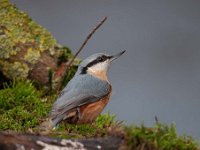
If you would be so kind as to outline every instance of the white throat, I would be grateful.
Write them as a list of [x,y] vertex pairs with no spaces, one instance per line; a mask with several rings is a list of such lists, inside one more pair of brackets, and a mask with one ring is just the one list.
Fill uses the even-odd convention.
[[104,80],[108,80],[107,77],[107,72],[109,68],[110,64],[107,62],[101,62],[103,63],[99,63],[93,66],[88,68],[87,73],[102,79]]

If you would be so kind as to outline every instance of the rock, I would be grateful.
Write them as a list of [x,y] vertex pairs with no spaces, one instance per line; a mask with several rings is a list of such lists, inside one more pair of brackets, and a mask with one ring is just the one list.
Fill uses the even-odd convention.
[[[29,79],[41,85],[49,86],[51,83],[52,88],[58,88],[62,80],[66,74],[65,66],[72,56],[71,51],[66,47],[59,44],[51,34],[44,28],[39,25],[31,19],[28,15],[21,11],[11,4],[6,0],[0,0],[0,74],[1,80],[0,84],[8,80]],[[58,73],[60,75],[54,75]],[[3,81],[2,79],[8,79]]]

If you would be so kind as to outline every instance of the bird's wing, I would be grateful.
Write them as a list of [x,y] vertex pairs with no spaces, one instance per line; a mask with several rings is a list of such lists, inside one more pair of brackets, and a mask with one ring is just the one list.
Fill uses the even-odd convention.
[[74,108],[78,107],[85,104],[97,101],[103,97],[109,94],[111,88],[108,82],[104,81],[89,75],[78,75],[80,76],[75,76],[68,84],[66,88],[62,91],[62,95],[59,97],[58,98],[54,104],[52,110],[50,114],[50,117],[60,121],[65,117],[65,113],[70,110]]

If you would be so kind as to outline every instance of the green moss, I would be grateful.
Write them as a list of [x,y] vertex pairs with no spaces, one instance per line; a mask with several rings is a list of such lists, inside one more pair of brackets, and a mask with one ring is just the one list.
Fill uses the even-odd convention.
[[108,114],[110,113],[104,113],[106,114],[102,114],[99,116],[98,117],[94,123],[90,124],[77,125],[73,124],[61,123],[55,131],[53,131],[51,136],[57,137],[68,138],[76,138],[93,137],[104,136],[109,135],[108,127],[109,128],[110,128],[114,127],[117,123],[114,118],[116,117],[113,115]]
[[1,90],[0,91],[0,130],[7,130],[24,131],[30,128],[37,126],[42,118],[47,114],[50,108],[51,104],[47,101],[44,102],[40,97],[41,93],[37,91],[31,83],[27,81],[22,81],[20,82],[12,83],[12,85],[5,85],[5,89]]
[[[84,138],[112,136],[116,136],[123,137],[127,143],[126,148],[139,150],[143,149],[160,150],[200,150],[197,144],[191,137],[185,136],[178,136],[175,126],[173,124],[169,126],[157,122],[155,126],[151,128],[145,127],[144,125],[140,126],[132,126],[128,127],[124,124],[120,124],[116,121],[115,116],[108,113],[99,116],[94,123],[90,124],[80,125],[69,124],[62,122],[57,129],[52,131],[49,135],[53,137],[68,138]],[[22,131],[26,131],[29,129],[36,128],[42,121],[50,110],[52,104],[55,99],[55,95],[53,94],[47,97],[43,95],[45,91],[41,91],[36,90],[32,83],[28,81],[17,81],[9,84],[4,85],[4,89],[0,90],[0,130],[4,131],[7,130]]]
[[106,113],[104,114],[103,114],[99,116],[98,117],[95,122],[96,125],[99,129],[104,130],[106,126],[107,127],[111,126],[117,123],[115,119],[115,115],[111,115],[110,113]]
[[[69,48],[64,46],[65,47],[56,47],[59,48],[61,50],[62,50],[59,57],[58,58],[58,65],[61,65],[62,62],[66,62],[68,60],[73,57],[73,56],[70,49]],[[77,64],[76,62],[75,64]]]
[[185,136],[178,136],[175,125],[173,124],[169,126],[157,122],[155,126],[152,128],[145,127],[143,124],[141,127],[136,126],[126,127],[127,139],[127,143],[128,143],[130,149],[139,149],[142,147],[146,148],[148,147],[153,150],[179,150],[199,150],[197,142],[194,141],[191,137]]
[[[40,91],[36,90],[32,83],[28,81],[17,81],[10,84],[10,85],[6,84],[4,89],[0,90],[0,130],[6,130],[25,131],[30,128],[34,128],[38,126],[41,121],[46,117],[48,112],[49,112],[53,102],[55,99],[55,95],[49,95],[48,97],[43,95],[45,91]],[[107,113],[99,116],[93,124],[79,125],[67,124],[63,122],[59,126],[56,130],[52,132],[52,136],[61,137],[70,137],[70,138],[74,137],[78,138],[83,137],[88,137],[103,136],[107,134],[107,128],[115,125],[114,116]]]
[[83,125],[67,124],[62,124],[64,123],[60,124],[58,128],[53,132],[51,136],[63,138],[79,138],[90,137],[94,137],[94,136],[96,132],[96,128],[95,130],[94,126],[87,124]]

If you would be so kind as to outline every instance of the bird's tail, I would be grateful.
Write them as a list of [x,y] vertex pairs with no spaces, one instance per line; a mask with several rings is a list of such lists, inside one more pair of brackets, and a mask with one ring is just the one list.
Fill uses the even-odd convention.
[[53,128],[55,127],[52,120],[48,118],[44,120],[37,128],[37,132],[42,135],[46,135],[50,133]]
[[55,128],[62,119],[58,117],[57,118],[53,118],[50,116],[44,120],[38,127],[37,129],[38,133],[42,135],[46,135],[50,133],[52,129],[56,129]]
[[50,133],[52,129],[54,129],[62,120],[66,120],[76,115],[76,112],[72,112],[72,113],[67,114],[69,115],[63,114],[58,117],[52,117],[50,114],[49,117],[38,126],[37,130],[39,134],[46,135]]

